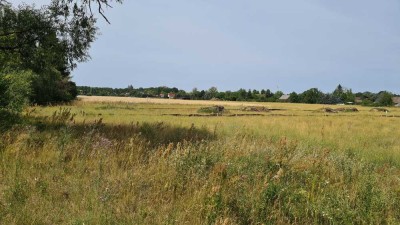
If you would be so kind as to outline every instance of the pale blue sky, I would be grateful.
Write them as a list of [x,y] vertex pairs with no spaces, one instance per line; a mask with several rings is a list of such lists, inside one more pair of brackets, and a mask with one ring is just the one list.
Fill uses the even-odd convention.
[[[265,89],[300,92],[313,87],[317,87],[326,92],[333,90],[339,83],[356,91],[372,91],[387,90],[400,94],[400,1],[396,0],[273,0],[125,0],[124,5],[118,5],[107,11],[111,26],[100,20],[99,26],[102,34],[92,46],[91,52],[92,60],[79,66],[73,73],[73,80],[79,85],[115,87],[126,87],[131,83],[134,87],[169,86],[189,90],[194,87],[205,89],[215,85],[219,90],[256,89]],[[49,0],[24,0],[28,3],[34,2],[38,5],[49,2]]]

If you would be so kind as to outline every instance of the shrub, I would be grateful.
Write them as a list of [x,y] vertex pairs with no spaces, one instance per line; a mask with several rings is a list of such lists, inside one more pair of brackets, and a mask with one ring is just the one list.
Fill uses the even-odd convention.
[[0,130],[3,130],[11,126],[17,122],[19,118],[19,113],[23,110],[24,106],[28,103],[28,99],[31,89],[31,80],[33,76],[33,73],[29,71],[22,71],[18,72],[10,71],[1,71],[0,76]]
[[21,112],[23,108],[26,104],[28,102],[28,98],[31,91],[31,81],[33,77],[33,73],[29,71],[22,71],[18,72],[10,71],[4,71],[0,73],[0,110],[5,110],[13,113],[17,113]]

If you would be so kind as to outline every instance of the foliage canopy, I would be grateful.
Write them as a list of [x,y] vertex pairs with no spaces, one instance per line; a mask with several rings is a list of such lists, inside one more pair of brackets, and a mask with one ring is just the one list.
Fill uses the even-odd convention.
[[[31,85],[29,89],[33,89],[29,95],[22,95],[29,98],[32,103],[45,104],[63,102],[73,100],[77,94],[76,85],[71,80],[71,73],[78,63],[87,61],[90,57],[89,50],[98,33],[96,25],[96,14],[92,11],[92,7],[97,7],[97,14],[108,21],[104,14],[104,8],[111,7],[111,3],[121,3],[123,0],[84,0],[80,1],[66,0],[52,0],[49,4],[38,9],[32,6],[24,4],[15,6],[5,0],[0,0],[0,81],[2,93],[10,93],[19,85],[24,85],[18,88],[25,89],[27,84]],[[6,109],[11,101],[16,105],[27,100],[17,100],[6,94],[2,96],[1,108]],[[9,74],[5,71],[13,71],[13,74],[32,74],[32,76],[22,76],[24,81],[9,79]],[[12,109],[22,108],[19,106]]]

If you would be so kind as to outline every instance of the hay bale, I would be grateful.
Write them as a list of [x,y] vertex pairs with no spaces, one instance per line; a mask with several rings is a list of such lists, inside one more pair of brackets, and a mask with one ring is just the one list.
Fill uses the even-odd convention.
[[225,111],[225,107],[220,105],[214,105],[216,106],[207,107],[203,107],[198,110],[198,113],[205,113],[216,114],[220,114],[224,112]]
[[374,112],[389,112],[389,110],[385,108],[373,108],[369,111]]
[[336,110],[328,107],[324,107],[326,108],[322,108],[318,110],[318,112],[331,113],[338,113]]
[[337,112],[358,112],[360,111],[356,108],[339,108],[335,109]]
[[241,111],[254,112],[267,112],[271,111],[267,108],[262,106],[248,106],[241,108]]

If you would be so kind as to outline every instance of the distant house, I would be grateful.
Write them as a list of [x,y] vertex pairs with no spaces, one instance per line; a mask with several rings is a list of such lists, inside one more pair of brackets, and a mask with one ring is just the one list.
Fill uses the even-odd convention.
[[290,95],[286,94],[285,94],[281,96],[278,100],[282,102],[288,102],[290,97]]
[[175,99],[176,98],[176,94],[174,93],[168,93],[168,98],[171,99]]
[[161,98],[165,98],[165,93],[164,95],[163,93],[158,96]]
[[399,107],[400,105],[400,97],[392,97],[392,100],[395,106]]

